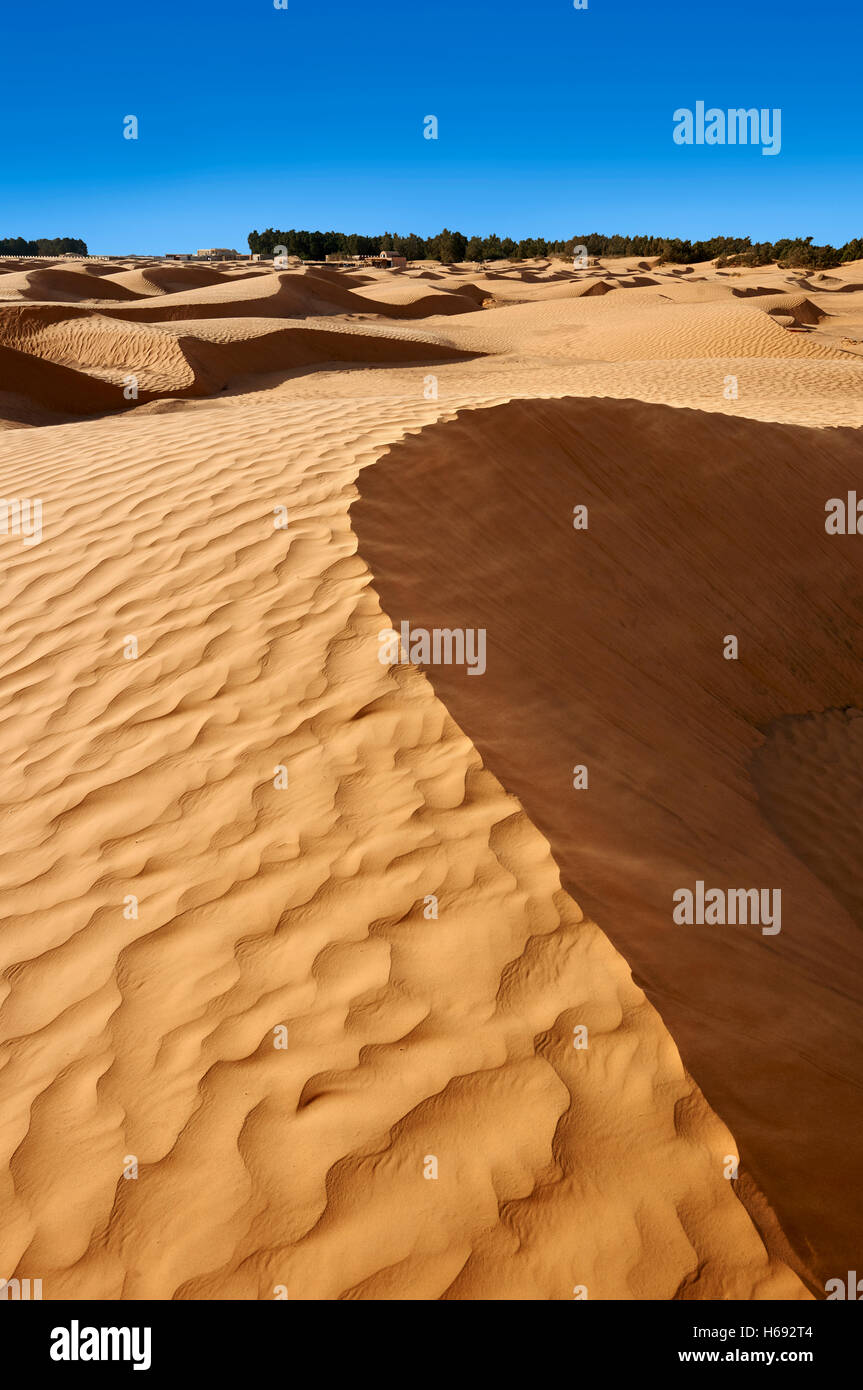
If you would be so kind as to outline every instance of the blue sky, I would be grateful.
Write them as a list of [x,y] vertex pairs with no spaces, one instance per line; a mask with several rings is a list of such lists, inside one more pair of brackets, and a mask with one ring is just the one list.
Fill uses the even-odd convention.
[[[0,100],[4,139],[0,181],[0,236],[80,236],[94,253],[185,251],[207,246],[246,248],[248,230],[276,226],[432,235],[445,225],[467,233],[560,238],[593,231],[706,237],[721,234],[767,239],[800,234],[839,244],[863,233],[863,122],[859,78],[863,25],[859,0],[787,0],[767,6],[736,0],[719,4],[590,0],[587,11],[575,11],[571,0],[429,0],[423,5],[360,4],[347,0],[290,0],[286,12],[267,0],[206,3],[93,3],[77,11],[53,1],[7,9],[3,26],[5,64]],[[672,141],[673,112],[700,99],[715,107],[782,108],[782,151],[766,158],[757,147],[679,147]],[[123,139],[123,117],[138,116],[139,140]],[[438,116],[439,140],[423,139],[423,117]]]

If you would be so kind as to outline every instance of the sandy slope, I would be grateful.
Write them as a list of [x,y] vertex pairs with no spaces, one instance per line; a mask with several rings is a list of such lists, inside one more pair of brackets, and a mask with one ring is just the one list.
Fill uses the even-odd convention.
[[[5,1265],[41,1273],[53,1294],[269,1297],[280,1282],[296,1297],[567,1297],[581,1283],[596,1297],[800,1293],[792,1277],[769,1262],[721,1167],[735,1143],[686,1078],[672,1041],[606,939],[562,892],[546,843],[487,770],[419,673],[392,674],[375,659],[382,616],[349,524],[352,478],[406,422],[404,408],[277,406],[264,410],[123,422],[74,427],[8,437],[6,474],[49,497],[52,546],[17,552],[9,567],[4,694],[18,709],[3,738],[10,763],[4,858],[4,1153],[10,1165],[3,1219]],[[586,1054],[572,1048],[572,1027],[585,1021],[595,1040]],[[289,506],[289,531],[273,530],[272,506]],[[138,1155],[139,1180],[122,1181],[124,1155]],[[139,660],[122,660],[128,634],[140,634]],[[422,918],[427,893],[439,896],[439,920]],[[127,894],[140,897],[138,921],[122,918]],[[288,1026],[288,1052],[274,1050],[272,1029]],[[422,1178],[427,1154],[440,1162],[438,1181]],[[288,790],[273,789],[278,764],[288,767]],[[69,1146],[56,1162],[58,1126]]]
[[[863,1085],[863,918],[846,911],[841,884],[860,906],[851,845],[859,830],[857,765],[841,719],[817,777],[818,744],[803,762],[796,742],[764,740],[776,721],[801,722],[863,702],[863,558],[853,538],[825,534],[825,499],[847,493],[860,468],[857,431],[813,431],[631,403],[568,401],[518,403],[466,415],[406,440],[369,474],[353,519],[387,611],[420,627],[480,627],[489,633],[488,671],[480,681],[451,666],[429,672],[438,695],[550,842],[567,885],[604,924],[678,1041],[687,1064],[736,1135],[746,1159],[820,1284],[837,1268],[852,1268],[863,1234],[863,1210],[830,1198],[854,1190],[859,1155]],[[698,879],[712,885],[782,888],[783,931],[767,938],[751,928],[674,925],[672,892]],[[576,535],[570,522],[574,500],[590,507],[589,530]],[[576,762],[589,767],[589,790],[574,792],[570,770]],[[725,633],[740,637],[740,662],[722,659]],[[760,798],[750,772],[757,755],[770,798]],[[772,807],[788,777],[795,795],[784,794],[778,821]],[[826,851],[834,872],[818,872]]]
[[[0,1270],[44,1278],[46,1297],[271,1298],[280,1284],[295,1298],[571,1298],[579,1285],[593,1298],[808,1297],[822,1270],[809,1229],[815,1198],[793,1199],[799,1169],[756,1124],[726,1128],[739,1076],[720,1087],[676,1005],[675,962],[637,967],[663,1018],[630,979],[641,922],[653,911],[643,866],[663,863],[665,822],[640,822],[609,844],[604,813],[584,810],[583,844],[608,845],[601,892],[554,844],[566,886],[544,836],[550,813],[476,750],[520,716],[498,702],[463,733],[423,672],[379,665],[377,634],[388,622],[372,572],[350,521],[359,483],[394,546],[401,517],[415,523],[393,475],[394,442],[424,476],[471,418],[475,448],[460,473],[512,456],[495,409],[513,398],[574,395],[665,400],[707,412],[723,471],[723,427],[750,439],[750,418],[863,424],[863,365],[834,335],[851,332],[855,294],[805,287],[770,269],[734,278],[769,294],[736,297],[718,275],[618,262],[574,274],[558,263],[344,276],[217,268],[221,278],[191,289],[149,267],[106,267],[128,302],[72,296],[66,281],[40,304],[0,278],[0,346],[28,371],[0,444],[1,494],[44,498],[45,542],[1,538],[8,601],[0,612],[4,777],[0,1015]],[[827,943],[844,942],[843,909],[797,850],[794,780],[764,764],[773,838],[823,914]],[[56,372],[112,397],[102,419],[26,428],[59,417]],[[805,995],[800,962],[814,953],[790,933],[772,985],[791,1015]],[[668,410],[661,439],[682,440],[656,495],[692,476],[689,426]],[[825,1241],[836,1236],[845,1168],[824,1148]],[[418,492],[426,530],[416,559],[464,523]],[[792,318],[801,294],[829,317],[786,328],[758,299],[790,295],[778,312]],[[798,1077],[793,1064],[774,1070],[773,1116],[792,1114]],[[816,1014],[846,965],[821,954],[809,1001]],[[725,819],[685,803],[715,854],[724,854]],[[519,456],[523,472],[551,444],[530,413]],[[694,940],[688,967],[735,975],[733,952],[716,960]],[[653,668],[639,657],[628,679],[638,709]],[[845,1077],[844,1039],[856,1025],[849,1001],[833,1038]],[[137,403],[115,401],[128,369],[147,387]],[[723,1019],[721,993],[698,1005],[708,1031]],[[601,408],[615,433],[633,410],[608,399]],[[619,778],[613,730],[597,750]],[[610,560],[588,573],[602,602]],[[743,1152],[739,1181],[723,1176],[728,1156]],[[523,739],[538,768],[545,733]],[[536,577],[526,560],[521,575],[527,605]],[[484,593],[485,577],[474,567],[465,592]],[[728,372],[739,376],[739,399],[722,394]],[[572,1045],[579,1024],[589,1028],[587,1051]],[[138,1179],[123,1179],[126,1156],[138,1159]]]

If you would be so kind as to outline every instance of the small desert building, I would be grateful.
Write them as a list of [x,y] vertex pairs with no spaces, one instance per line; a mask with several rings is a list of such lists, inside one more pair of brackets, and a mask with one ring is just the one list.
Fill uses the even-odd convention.
[[327,254],[325,262],[314,262],[310,264],[325,264],[347,268],[367,267],[380,268],[406,268],[407,262],[405,257],[382,253],[375,255],[352,255],[348,256],[337,254]]

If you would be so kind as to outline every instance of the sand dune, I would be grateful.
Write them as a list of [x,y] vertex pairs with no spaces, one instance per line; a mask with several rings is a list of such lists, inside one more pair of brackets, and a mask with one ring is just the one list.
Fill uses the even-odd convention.
[[[408,306],[414,311],[421,309],[423,315],[434,313],[465,313],[489,300],[488,292],[473,283],[437,286],[430,290],[428,285],[402,280],[385,286],[377,282],[354,292],[356,299],[371,301],[380,313],[385,305],[386,315],[401,316]],[[353,304],[353,299],[347,303]]]
[[[2,537],[7,601],[0,610],[4,838],[0,847],[0,1271],[43,1279],[45,1298],[271,1299],[283,1284],[292,1299],[570,1299],[584,1285],[591,1299],[809,1299],[860,1244],[844,1199],[860,1160],[852,1119],[859,1089],[859,884],[852,865],[860,691],[858,568],[851,538],[823,536],[823,497],[853,479],[863,418],[863,358],[838,344],[855,336],[860,265],[805,287],[777,267],[721,274],[624,259],[578,271],[558,260],[355,273],[263,267],[24,263],[0,277],[0,402],[2,495],[43,499],[43,543]],[[668,926],[669,884],[769,869],[787,894],[784,930],[774,939]],[[491,662],[482,681],[380,664],[378,633],[410,611],[488,625]],[[717,659],[717,635],[739,626],[741,662]],[[570,789],[574,763],[591,763],[590,793]],[[572,505],[590,502],[591,530],[572,531]]]
[[[40,304],[30,305],[0,306],[0,342],[42,359],[77,368],[120,386],[132,376],[145,397],[150,393],[174,392],[191,388],[195,376],[175,336],[149,324],[133,324],[105,317],[93,309]],[[114,409],[123,408],[122,392],[114,392]]]
[[[128,289],[138,296],[160,295],[222,284],[229,280],[226,272],[207,265],[198,266],[185,264],[169,265],[158,264],[151,267],[121,271],[110,276],[111,282],[123,289]],[[257,272],[249,271],[250,276]]]
[[47,423],[41,416],[42,410],[54,414],[82,416],[102,414],[119,407],[119,393],[105,383],[95,380],[86,374],[52,362],[39,360],[8,346],[0,345],[0,422]]
[[[134,379],[138,400],[147,401],[157,395],[202,396],[221,391],[236,378],[334,362],[358,364],[451,361],[472,353],[407,332],[357,325],[327,330],[298,325],[287,328],[277,319],[213,320],[180,320],[157,325],[108,318],[95,310],[44,305],[0,306],[0,343],[65,367],[71,365],[122,389],[101,399],[115,409],[124,409],[123,387]],[[40,400],[40,377],[27,380],[33,396]],[[75,413],[94,413],[90,408]]]
[[827,317],[826,312],[819,308],[804,294],[783,294],[770,296],[761,296],[757,307],[772,316],[782,315],[790,317],[799,326],[820,324]]
[[476,307],[470,299],[459,302],[456,296],[427,293],[415,301],[401,304],[377,301],[372,293],[365,295],[354,287],[343,286],[331,279],[289,271],[278,271],[148,298],[124,307],[120,317],[155,322],[194,318],[238,316],[297,317],[351,313],[380,313],[391,318],[422,318],[433,314],[470,312]]
[[[268,1298],[280,1283],[296,1298],[572,1298],[575,1285],[598,1297],[806,1296],[801,1285],[757,1233],[721,1167],[734,1142],[685,1074],[672,1041],[605,937],[562,891],[547,845],[478,757],[419,673],[385,670],[375,658],[383,616],[350,527],[351,480],[387,438],[439,413],[437,406],[283,406],[211,416],[150,417],[53,430],[26,448],[3,445],[8,476],[47,497],[52,546],[15,553],[3,612],[6,698],[14,696],[7,836],[0,864],[4,887],[3,1144],[12,1169],[0,1223],[4,1268],[41,1271],[47,1296]],[[573,1026],[586,1022],[594,1041],[586,1053],[572,1049]],[[181,1238],[164,1240],[165,1213],[183,1210]],[[293,519],[287,532],[273,529],[272,506],[284,500]],[[142,642],[138,661],[123,662],[123,643],[133,630]],[[53,628],[26,623],[20,615],[48,610]],[[140,1162],[138,1180],[121,1178],[126,1154]],[[273,1028],[288,1027],[288,1051],[273,1049]],[[287,791],[273,790],[275,765],[288,767]],[[139,897],[138,919],[122,917],[126,894]],[[427,894],[439,900],[438,920],[423,917]],[[57,1128],[65,1131],[64,1164],[55,1164]],[[424,1180],[429,1154],[439,1162],[438,1178]]]
[[500,283],[504,277],[487,275],[476,278],[476,285],[483,293],[493,296],[494,302],[501,305],[512,303],[536,303],[548,300],[563,300],[602,296],[617,288],[617,283],[608,279],[595,277],[579,279],[568,277],[562,280],[523,282],[507,282],[505,286]]
[[131,300],[140,297],[133,290],[107,277],[93,277],[83,270],[50,268],[29,270],[8,275],[0,283],[0,292],[4,299],[18,298],[27,300],[52,301],[69,301],[98,299],[113,300]]
[[[676,303],[657,297],[651,290],[633,289],[600,297],[555,299],[505,306],[479,316],[449,331],[454,341],[482,352],[527,351],[538,349],[553,357],[596,359],[612,362],[645,360],[708,359],[720,362],[733,358],[801,358],[843,361],[843,353],[824,339],[797,335],[773,320],[761,300]],[[789,297],[788,317],[793,317]]]
[[[793,857],[777,837],[749,773],[772,721],[863,703],[862,560],[850,540],[825,534],[825,501],[853,487],[861,447],[856,431],[807,431],[621,402],[564,401],[514,404],[466,415],[406,440],[367,476],[354,514],[363,553],[389,614],[420,627],[486,628],[489,670],[481,681],[444,665],[430,672],[437,694],[549,839],[567,885],[606,927],[677,1039],[688,1067],[735,1133],[748,1163],[817,1285],[855,1257],[863,1225],[844,1205],[831,1213],[830,1192],[854,1187],[863,1081],[863,942],[833,885],[854,882],[833,839],[833,874],[814,879],[809,856]],[[782,887],[784,927],[775,938],[750,929],[673,925],[672,892],[696,881]],[[784,759],[798,798],[795,824],[825,848],[835,832],[836,815],[813,837],[825,803],[806,806],[805,771],[792,742]],[[833,753],[820,779],[840,810],[850,747],[839,714]],[[589,530],[577,535],[570,520],[574,501],[590,506]],[[589,792],[573,792],[569,771],[575,763],[589,765]],[[740,663],[722,660],[724,634],[740,634]],[[775,754],[761,766],[762,786],[781,762]],[[851,757],[849,793],[859,800],[859,780]]]

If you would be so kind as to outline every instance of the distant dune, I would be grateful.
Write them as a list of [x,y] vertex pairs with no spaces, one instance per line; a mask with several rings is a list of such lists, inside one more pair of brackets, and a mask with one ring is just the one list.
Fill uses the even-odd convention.
[[[0,342],[40,358],[85,370],[117,387],[113,394],[94,387],[101,409],[121,410],[163,396],[211,396],[250,375],[308,368],[325,362],[358,364],[450,361],[469,356],[471,352],[405,333],[379,329],[372,325],[352,325],[343,330],[311,328],[304,323],[286,327],[283,321],[270,319],[212,320],[176,320],[157,325],[116,320],[90,308],[63,309],[54,305],[0,306]],[[25,383],[33,400],[42,400],[41,383],[48,379],[32,373]],[[139,395],[128,400],[123,391],[132,374]],[[95,395],[85,385],[82,398],[88,401]],[[74,413],[96,413],[89,408]]]
[[54,302],[77,301],[84,299],[99,299],[125,301],[141,297],[132,290],[106,276],[97,278],[87,274],[85,269],[44,268],[11,273],[2,279],[2,297]]

